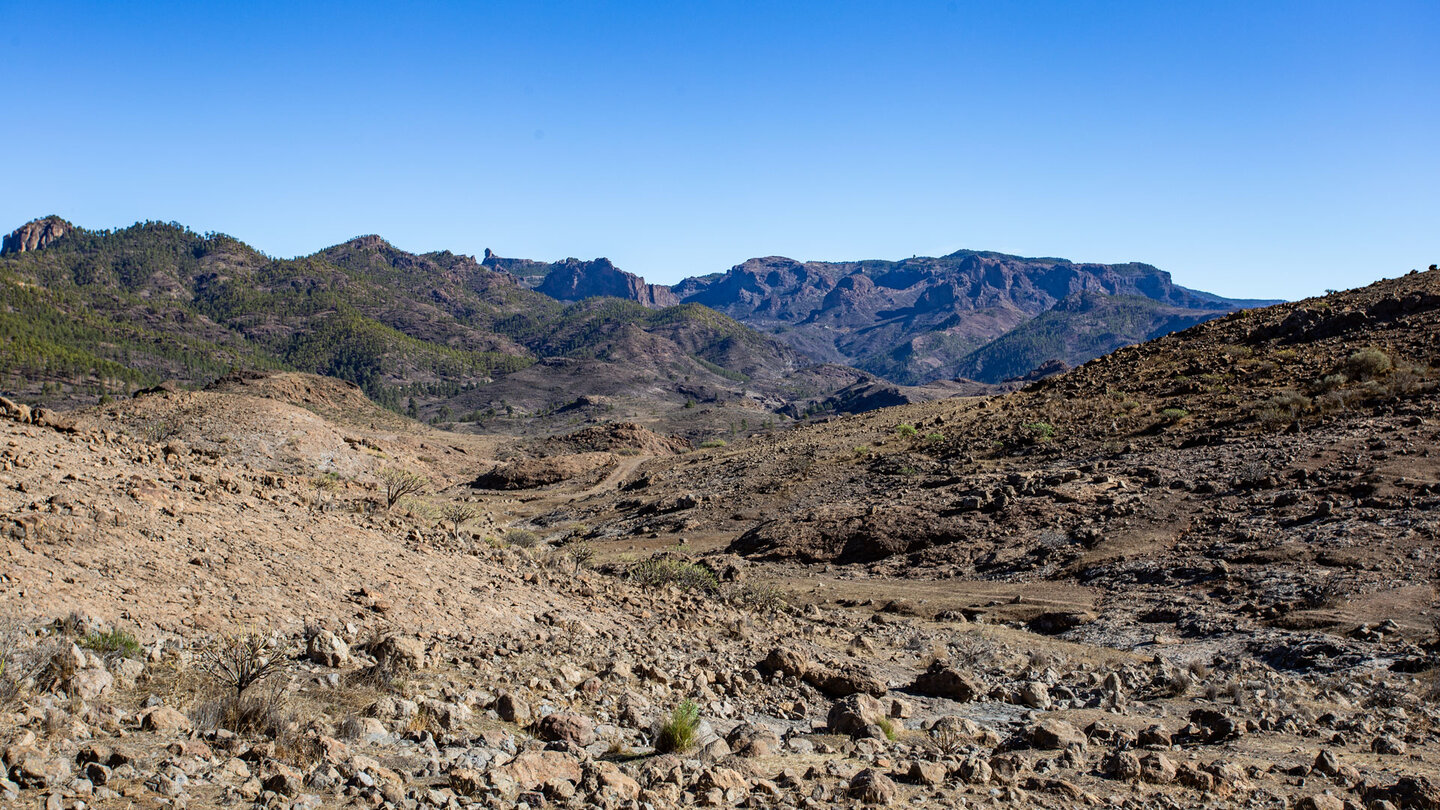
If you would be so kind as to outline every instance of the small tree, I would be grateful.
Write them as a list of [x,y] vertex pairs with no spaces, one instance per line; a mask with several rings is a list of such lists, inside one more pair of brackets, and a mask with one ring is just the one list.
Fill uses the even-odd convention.
[[403,497],[422,492],[430,483],[426,477],[402,468],[387,468],[379,473],[385,492],[386,508],[391,509]]
[[456,502],[445,505],[441,510],[442,518],[452,523],[455,539],[459,540],[462,525],[478,517],[480,513],[479,508],[472,504]]

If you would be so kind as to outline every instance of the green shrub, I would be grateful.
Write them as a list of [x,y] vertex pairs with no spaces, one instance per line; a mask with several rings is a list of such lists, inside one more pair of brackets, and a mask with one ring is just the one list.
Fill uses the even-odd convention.
[[1181,408],[1168,408],[1161,411],[1160,416],[1167,424],[1176,424],[1190,415],[1189,411]]
[[853,448],[853,454],[858,459],[864,459],[869,457],[871,453],[871,448],[867,445],[859,445]]
[[80,640],[80,646],[105,655],[114,655],[119,657],[137,659],[141,658],[143,654],[143,649],[140,643],[132,634],[120,629],[114,629],[103,633],[94,633]]
[[1374,347],[1369,347],[1358,351],[1350,355],[1344,363],[1344,369],[1352,377],[1358,380],[1368,380],[1382,376],[1390,372],[1394,366],[1392,359],[1383,351]]
[[529,530],[518,528],[506,529],[503,538],[504,542],[508,545],[526,549],[536,548],[542,541],[541,536],[537,533]]
[[937,431],[928,433],[925,437],[925,441],[927,444],[934,445],[942,443],[944,440],[944,435],[940,432]]
[[897,435],[903,438],[914,438],[918,433],[917,427],[909,423],[901,423],[896,427],[895,431]]
[[700,565],[669,557],[654,557],[631,566],[629,576],[635,583],[648,587],[674,585],[686,591],[699,591],[705,593],[717,593],[720,589],[718,578],[712,571]]
[[880,718],[877,724],[883,732],[888,740],[894,742],[898,737],[898,732],[893,722],[888,718]]
[[727,442],[723,439],[716,438],[707,440],[701,443],[700,447],[705,449],[720,448],[727,446]]
[[687,699],[674,708],[659,729],[655,745],[656,750],[661,753],[682,753],[693,747],[697,740],[700,721],[699,706],[693,701]]
[[1031,440],[1037,442],[1041,442],[1048,441],[1055,436],[1056,430],[1052,424],[1045,422],[1033,422],[1023,425],[1023,430],[1026,436]]

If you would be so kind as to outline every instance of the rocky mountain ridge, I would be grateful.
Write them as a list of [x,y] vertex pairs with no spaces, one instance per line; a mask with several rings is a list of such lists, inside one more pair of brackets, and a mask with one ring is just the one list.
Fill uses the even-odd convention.
[[996,384],[1054,360],[1074,366],[1120,347],[1154,338],[1239,309],[1276,302],[1228,299],[1176,285],[1167,272],[1141,262],[1109,265],[965,250],[940,257],[915,257],[899,261],[803,262],[776,256],[750,259],[722,273],[686,279],[671,287],[650,284],[602,259],[587,263],[572,259],[555,265],[487,256],[486,262],[526,279],[526,285],[563,299],[609,294],[656,306],[656,301],[698,302],[774,336],[815,361],[848,364],[905,385],[962,377]]

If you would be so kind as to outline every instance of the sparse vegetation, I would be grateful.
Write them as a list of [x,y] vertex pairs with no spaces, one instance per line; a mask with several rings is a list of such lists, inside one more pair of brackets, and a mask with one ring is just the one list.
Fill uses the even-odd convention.
[[440,512],[443,519],[451,524],[454,536],[458,541],[463,525],[479,517],[481,512],[477,505],[461,502],[452,502],[441,507]]
[[713,594],[719,592],[720,586],[717,576],[709,569],[693,563],[671,557],[660,556],[648,559],[632,566],[629,571],[629,578],[642,586],[659,587],[674,585],[682,590]]
[[415,472],[399,468],[393,467],[384,469],[380,473],[380,478],[382,483],[386,508],[391,510],[400,499],[410,495],[419,494],[429,486],[429,479]]
[[1054,426],[1047,422],[1037,421],[1024,424],[1022,427],[1023,435],[1032,442],[1040,443],[1052,440],[1056,434],[1056,430]]
[[80,640],[80,646],[108,656],[115,656],[136,659],[141,658],[143,654],[143,648],[137,639],[130,633],[122,629],[115,628],[107,631],[94,633]]
[[1172,425],[1176,424],[1187,418],[1190,414],[1189,410],[1173,407],[1164,409],[1160,412],[1160,416],[1163,422]]
[[902,438],[913,438],[918,434],[918,430],[913,424],[905,423],[900,423],[895,429],[896,435]]
[[543,538],[537,533],[533,531],[517,527],[507,529],[504,534],[503,541],[507,545],[525,549],[534,549],[543,542]]
[[267,678],[288,668],[292,651],[289,643],[273,635],[254,630],[246,632],[218,634],[198,650],[196,656],[196,666],[221,685],[230,689],[239,697],[251,687]]
[[696,742],[700,722],[699,705],[688,699],[675,706],[662,724],[656,737],[655,748],[659,753],[682,753],[692,749]]
[[700,448],[707,449],[723,448],[727,446],[727,441],[719,438],[714,438],[703,441],[699,446]]
[[897,740],[899,735],[894,723],[889,717],[883,717],[878,720],[877,724],[887,739],[892,742]]
[[1389,373],[1394,367],[1394,363],[1390,356],[1381,349],[1373,347],[1369,347],[1355,352],[1348,357],[1343,366],[1344,371],[1353,379],[1363,381],[1379,378]]

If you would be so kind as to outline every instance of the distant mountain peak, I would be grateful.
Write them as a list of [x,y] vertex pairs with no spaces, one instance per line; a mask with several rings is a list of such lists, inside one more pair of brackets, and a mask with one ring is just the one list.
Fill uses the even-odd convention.
[[0,255],[30,251],[42,249],[75,229],[72,224],[56,215],[49,215],[27,223],[4,237],[0,245]]
[[368,234],[353,238],[342,244],[341,246],[367,250],[380,249],[392,249],[394,246],[382,237],[376,234]]

